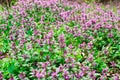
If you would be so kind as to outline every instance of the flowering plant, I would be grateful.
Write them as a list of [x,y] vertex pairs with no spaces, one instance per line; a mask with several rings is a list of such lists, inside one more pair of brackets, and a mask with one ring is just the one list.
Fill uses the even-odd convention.
[[120,11],[118,10],[111,9],[107,6],[86,4],[84,3],[80,5],[75,2],[72,4],[66,0],[19,0],[16,5],[12,6],[10,11],[1,12],[2,18],[0,21],[0,65],[0,80],[4,79],[15,80],[45,80],[84,80],[88,79],[95,80],[103,80],[110,79],[119,80],[120,70],[120,34],[119,30],[120,18]]

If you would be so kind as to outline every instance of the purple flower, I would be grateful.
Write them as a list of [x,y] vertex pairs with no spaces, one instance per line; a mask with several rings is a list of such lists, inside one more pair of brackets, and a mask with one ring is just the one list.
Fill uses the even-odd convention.
[[104,50],[104,53],[107,54],[108,54],[108,50]]
[[84,73],[85,72],[89,70],[89,67],[87,66],[82,66],[81,69]]
[[114,80],[120,80],[119,76],[114,76]]
[[108,72],[108,68],[106,68],[102,70],[102,74],[104,75]]
[[74,31],[78,31],[78,27],[76,25],[73,29]]
[[31,74],[32,72],[32,76],[36,76],[37,71],[36,70],[32,70]]
[[91,20],[90,22],[89,20],[86,24],[86,27],[90,27],[92,24]]
[[24,73],[20,73],[19,76],[20,79],[24,79],[26,76],[26,74]]
[[66,46],[66,44],[65,43],[61,43],[58,45],[62,48],[65,48]]
[[75,48],[74,47],[71,43],[68,47],[71,49]]
[[10,39],[11,41],[14,40],[13,36],[11,35],[10,34]]
[[87,59],[89,62],[93,61],[93,55],[91,54],[90,53]]
[[93,36],[89,36],[88,39],[93,40],[94,39]]
[[46,63],[41,63],[42,67],[45,68],[48,66],[49,62],[44,62]]
[[62,72],[64,68],[64,66],[60,65],[58,69],[59,72]]
[[60,34],[62,35],[59,35],[58,39],[59,43],[59,45],[62,49],[63,48],[66,46],[64,34]]
[[96,22],[96,20],[94,18],[92,21],[92,24],[95,24]]
[[0,73],[0,80],[3,80],[3,76],[1,72]]
[[103,80],[104,80],[105,76],[103,75],[98,79]]
[[24,54],[21,56],[25,59],[29,58],[28,54]]
[[36,35],[40,32],[37,30],[36,30],[34,31],[34,35]]
[[91,42],[88,43],[88,48],[91,49],[93,45],[93,43]]
[[112,29],[112,25],[109,24],[104,27],[110,30]]
[[74,62],[75,61],[74,58],[70,57],[69,57],[65,59],[66,63]]
[[95,74],[96,71],[95,70],[89,73],[90,78],[93,78],[91,79],[95,80],[96,77]]
[[78,46],[81,48],[85,47],[86,43],[84,42]]
[[112,80],[120,80],[120,75],[119,74],[115,74],[113,77],[115,78]]
[[114,34],[110,33],[107,35],[111,38],[114,36],[112,35]]
[[70,77],[69,76],[65,76],[64,79],[66,80],[70,80]]
[[36,76],[39,80],[40,79],[43,78],[43,74],[41,74],[41,73],[37,71]]
[[113,61],[111,62],[110,62],[112,67],[115,67],[116,65],[117,64]]
[[0,59],[1,59],[5,58],[4,54],[2,57],[0,54]]
[[14,77],[13,76],[8,79],[10,80],[14,80]]
[[63,75],[65,80],[70,80],[70,78],[68,74],[68,71],[64,70]]
[[42,40],[38,39],[35,41],[39,44],[42,42],[40,41]]
[[99,23],[100,24],[97,24],[95,25],[95,29],[101,29],[99,28],[103,26]]
[[65,41],[65,39],[64,34],[60,34],[62,35],[59,35],[58,39],[59,41],[59,43],[64,43]]
[[57,77],[57,72],[53,72],[52,75],[52,77],[53,79]]
[[53,31],[49,31],[51,32],[48,32],[47,37],[47,39],[51,39],[53,36]]
[[75,74],[76,78],[80,79],[81,78],[85,75],[84,71],[80,71],[79,73]]
[[0,55],[2,55],[2,52],[0,50]]

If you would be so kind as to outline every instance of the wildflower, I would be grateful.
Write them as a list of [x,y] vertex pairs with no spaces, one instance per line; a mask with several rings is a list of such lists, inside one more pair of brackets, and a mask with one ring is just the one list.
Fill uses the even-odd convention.
[[12,76],[8,79],[10,80],[14,80],[14,77]]
[[11,42],[12,41],[14,40],[14,39],[12,35],[10,37]]
[[68,71],[64,70],[63,75],[65,80],[70,80],[70,78],[68,74]]
[[37,78],[39,79],[43,78],[43,75],[39,72],[37,72],[36,75]]
[[81,48],[85,47],[86,43],[84,42],[78,46]]
[[91,42],[88,43],[88,47],[90,50],[93,46],[93,43]]
[[36,72],[38,72],[36,70],[32,70],[32,74],[31,72],[32,76],[36,76]]
[[2,52],[0,52],[0,55],[2,55]]
[[24,73],[20,73],[19,76],[20,79],[24,79],[26,76],[26,74]]
[[120,74],[116,74],[115,76],[114,74],[114,79],[112,80],[120,80],[119,75]]
[[71,43],[68,47],[71,49],[73,49],[73,45]]
[[111,62],[110,62],[112,67],[115,67],[116,65],[117,64],[113,61]]
[[93,78],[91,79],[95,80],[96,77],[95,74],[96,71],[95,70],[89,73],[90,78]]
[[42,40],[38,39],[35,41],[39,44],[42,42],[40,41]]
[[90,22],[89,20],[86,24],[86,27],[90,27],[92,24],[91,20]]
[[58,71],[61,72],[63,71],[64,68],[65,67],[60,64],[59,69]]
[[105,76],[103,75],[98,79],[103,80],[104,80]]
[[104,52],[106,54],[108,54],[108,50],[105,49]]
[[27,49],[30,50],[32,49],[32,43],[31,43],[27,45]]
[[48,32],[47,37],[47,39],[51,39],[53,36],[53,31],[49,31],[51,32]]
[[57,72],[53,72],[52,74],[52,78],[56,78],[57,76]]
[[108,68],[106,68],[102,70],[102,74],[104,75],[108,72]]
[[93,55],[91,54],[90,53],[87,59],[89,62],[93,61]]
[[66,46],[64,34],[62,34],[58,37],[59,45],[62,49],[63,48]]
[[75,74],[75,75],[78,79],[82,78],[85,74],[84,71],[80,71],[79,73]]
[[37,30],[36,30],[34,31],[34,35],[36,35],[40,32]]
[[64,43],[65,41],[64,34],[61,34],[58,38],[58,39],[60,43]]
[[94,18],[92,21],[92,24],[95,24],[96,22],[96,20]]
[[76,61],[74,59],[74,58],[69,57],[64,60],[68,63]]
[[2,57],[0,54],[0,59],[2,59],[6,56],[3,55]]
[[1,72],[0,73],[0,80],[3,80],[3,76]]
[[81,69],[84,73],[85,72],[89,70],[89,67],[87,66],[82,66]]
[[44,62],[46,63],[41,63],[42,67],[45,68],[48,66],[49,62]]
[[81,36],[81,32],[82,31],[78,30],[77,35],[78,37]]
[[78,27],[76,26],[72,29],[75,31],[79,30],[78,29]]
[[113,34],[111,33],[107,35],[111,38],[113,37]]
[[89,36],[88,39],[93,40],[94,39],[93,36]]

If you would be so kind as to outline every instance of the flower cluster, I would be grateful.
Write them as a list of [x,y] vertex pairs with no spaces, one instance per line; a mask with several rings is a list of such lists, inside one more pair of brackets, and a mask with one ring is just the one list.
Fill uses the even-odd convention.
[[0,12],[2,17],[0,20],[0,65],[0,80],[4,79],[11,80],[15,80],[19,79],[24,80],[78,80],[109,80],[107,79],[120,80],[120,69],[119,65],[120,61],[119,62],[120,52],[120,37],[119,33],[120,15],[120,11],[116,8],[110,9],[109,6],[105,6],[98,4],[93,4],[95,5],[83,3],[80,5],[74,1],[71,5],[71,2],[67,0],[19,0],[15,5],[11,7],[10,11]]

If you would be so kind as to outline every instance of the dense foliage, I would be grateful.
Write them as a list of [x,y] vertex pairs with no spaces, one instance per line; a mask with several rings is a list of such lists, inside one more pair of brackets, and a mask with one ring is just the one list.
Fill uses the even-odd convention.
[[119,29],[120,19],[120,11],[116,8],[110,9],[109,6],[104,6],[96,4],[93,5],[84,3],[80,5],[75,2],[71,4],[69,1],[63,0],[19,0],[14,7],[12,6],[10,11],[1,12],[2,18],[0,21],[0,76],[0,80],[4,79],[15,80],[73,80],[120,80],[120,33]]

